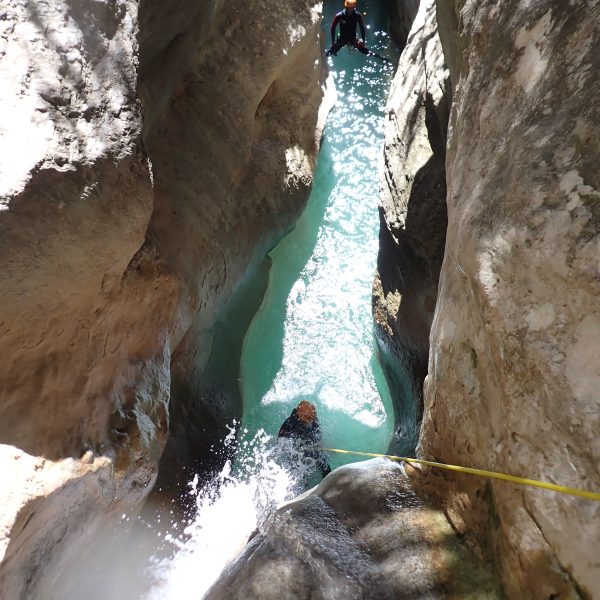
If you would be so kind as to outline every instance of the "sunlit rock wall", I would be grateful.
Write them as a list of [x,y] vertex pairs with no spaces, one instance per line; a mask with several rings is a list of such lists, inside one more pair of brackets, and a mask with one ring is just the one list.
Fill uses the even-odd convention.
[[57,576],[57,569],[67,569],[70,558],[93,546],[93,526],[105,527],[98,514],[118,514],[139,503],[150,490],[167,436],[169,404],[179,400],[173,391],[185,387],[192,398],[212,341],[209,330],[248,266],[291,225],[307,195],[316,148],[315,131],[322,73],[319,38],[320,3],[304,0],[290,5],[278,2],[165,2],[116,0],[108,2],[8,0],[1,23],[0,232],[0,390],[0,441],[2,446],[2,503],[7,506],[0,530],[0,596],[5,597],[66,597],[57,587],[69,578]]
[[209,357],[213,338],[212,327],[248,266],[262,256],[288,230],[307,199],[318,141],[315,134],[324,64],[320,59],[320,3],[306,0],[294,5],[272,1],[265,3],[232,3],[187,1],[179,4],[176,11],[182,22],[171,22],[174,8],[162,0],[146,0],[142,3],[140,89],[144,107],[144,141],[155,171],[155,206],[148,232],[148,246],[160,253],[160,263],[181,275],[185,287],[186,329],[182,342],[174,346],[171,393],[175,413],[163,471],[167,478],[204,455],[215,440],[209,430],[222,430],[241,407],[231,407],[215,389],[206,394],[203,369]]
[[[381,179],[380,242],[377,272],[374,285],[374,310],[378,336],[389,372],[394,372],[394,363],[402,365],[411,382],[410,391],[398,390],[395,396],[408,395],[396,400],[396,450],[406,452],[416,445],[418,419],[421,411],[422,387],[427,367],[430,329],[436,300],[438,279],[443,257],[446,227],[445,145],[450,99],[449,80],[437,31],[434,0],[422,2],[401,57],[386,108],[384,159],[384,167]],[[395,377],[403,378],[402,372]]]
[[[600,3],[580,0],[570,2],[466,0],[451,3],[439,0],[440,25],[454,87],[447,155],[448,235],[433,329],[420,453],[450,463],[480,467],[600,491],[600,413],[598,391],[600,384],[600,169],[600,62]],[[471,534],[499,561],[510,598],[560,598],[595,597],[600,589],[600,503],[508,484],[436,473],[431,487],[442,497],[457,529]]]

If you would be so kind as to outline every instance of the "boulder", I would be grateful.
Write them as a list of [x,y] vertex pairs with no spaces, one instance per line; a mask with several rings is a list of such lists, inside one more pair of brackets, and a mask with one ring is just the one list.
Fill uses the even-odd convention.
[[386,459],[374,459],[340,467],[325,478],[321,484],[297,499],[280,507],[253,536],[247,546],[225,571],[204,598],[208,600],[266,600],[286,598],[319,600],[441,598],[466,597],[475,591],[478,598],[501,598],[492,580],[465,551],[443,514],[429,505],[414,493],[403,466]]

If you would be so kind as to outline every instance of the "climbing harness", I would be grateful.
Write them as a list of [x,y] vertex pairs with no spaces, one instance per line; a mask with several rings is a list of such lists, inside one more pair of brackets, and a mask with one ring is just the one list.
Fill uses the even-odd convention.
[[502,480],[522,485],[531,486],[566,494],[582,497],[591,500],[600,501],[600,493],[597,493],[541,481],[480,469],[466,467],[413,458],[382,454],[371,453],[330,448],[320,448],[324,451],[351,455],[387,458],[396,461],[419,464],[478,476]]

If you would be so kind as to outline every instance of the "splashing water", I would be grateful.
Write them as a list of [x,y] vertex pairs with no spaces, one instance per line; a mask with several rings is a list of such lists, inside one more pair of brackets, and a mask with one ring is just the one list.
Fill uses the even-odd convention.
[[[273,260],[266,295],[244,341],[241,371],[244,416],[236,462],[229,462],[212,482],[198,490],[197,479],[191,482],[189,492],[195,499],[195,512],[181,536],[166,535],[177,550],[172,557],[155,560],[151,570],[156,583],[146,600],[201,599],[256,528],[261,528],[273,508],[305,489],[313,467],[293,457],[293,449],[281,440],[276,442],[272,437],[297,401],[306,397],[317,404],[325,445],[378,452],[387,450],[393,427],[391,398],[375,348],[371,310],[371,288],[378,246],[378,170],[383,140],[383,109],[394,68],[343,50],[330,64],[338,98],[337,106],[330,115],[315,174],[312,195],[295,228],[270,255]],[[369,32],[369,44],[374,51],[382,52],[388,36],[382,30],[388,21],[385,3],[363,1],[363,9],[368,9],[367,22],[377,30]],[[330,23],[335,6],[326,4],[325,27]],[[332,468],[350,459],[334,455],[329,459]],[[233,428],[224,445],[234,443]]]
[[[242,441],[234,463],[227,461],[220,473],[203,488],[199,489],[197,476],[189,485],[189,494],[195,497],[195,516],[191,519],[179,538],[167,533],[164,540],[176,546],[176,554],[167,558],[153,559],[151,569],[155,583],[146,600],[180,600],[201,598],[215,581],[226,566],[242,549],[255,529],[260,529],[268,516],[278,505],[296,495],[314,466],[304,460],[304,469],[297,468],[301,463],[297,450],[290,445],[290,440],[275,440],[261,429],[250,441]],[[235,427],[223,444],[228,446],[234,443]],[[294,465],[293,470],[289,468],[290,463]]]

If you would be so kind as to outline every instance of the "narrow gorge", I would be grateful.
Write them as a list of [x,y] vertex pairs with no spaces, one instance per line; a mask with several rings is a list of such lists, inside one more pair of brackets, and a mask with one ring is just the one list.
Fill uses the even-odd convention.
[[277,429],[300,399],[316,404],[325,447],[406,456],[520,476],[599,493],[600,348],[600,90],[600,0],[360,0],[370,57],[346,48],[326,59],[331,20],[344,1],[192,0],[7,0],[0,14],[0,461],[0,598],[12,599],[201,598],[217,599],[600,598],[600,505],[599,501],[421,465],[329,453],[332,472],[307,492],[278,455]]

